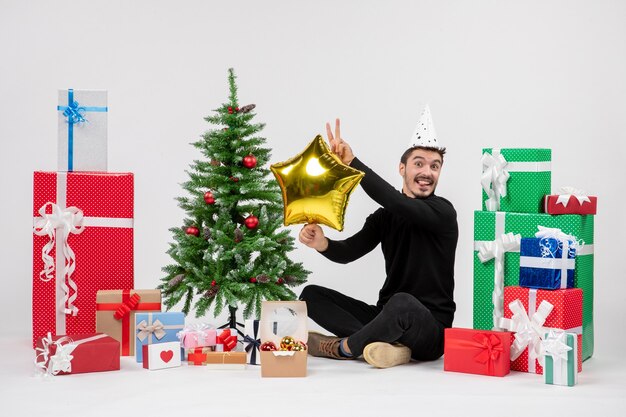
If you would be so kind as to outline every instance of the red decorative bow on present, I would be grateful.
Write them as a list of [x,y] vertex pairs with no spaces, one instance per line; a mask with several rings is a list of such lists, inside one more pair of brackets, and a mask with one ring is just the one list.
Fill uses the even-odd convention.
[[224,352],[230,351],[236,347],[237,343],[237,334],[231,334],[231,329],[225,329],[217,336],[216,341],[217,344],[222,344]]
[[139,294],[135,293],[120,304],[114,314],[114,318],[117,320],[120,320],[129,314],[131,310],[134,310],[139,303],[141,298]]
[[479,353],[474,356],[474,360],[482,364],[487,364],[489,375],[494,375],[494,363],[499,359],[500,355],[503,351],[501,340],[497,336],[493,334],[478,333],[473,335],[473,340],[479,345],[473,345],[481,349]]

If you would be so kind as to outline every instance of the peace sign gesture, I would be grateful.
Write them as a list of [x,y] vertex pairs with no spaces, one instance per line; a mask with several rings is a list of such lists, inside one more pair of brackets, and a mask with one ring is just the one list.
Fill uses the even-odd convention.
[[351,148],[349,144],[344,141],[341,137],[340,130],[340,120],[341,119],[337,118],[335,124],[335,133],[334,137],[329,123],[326,123],[326,130],[328,139],[331,146],[331,150],[341,159],[344,164],[349,165],[352,161],[354,159],[354,155]]

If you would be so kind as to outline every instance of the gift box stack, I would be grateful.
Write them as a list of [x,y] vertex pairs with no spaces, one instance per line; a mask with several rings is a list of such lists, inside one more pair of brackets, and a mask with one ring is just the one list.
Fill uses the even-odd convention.
[[[489,345],[489,352],[495,352],[491,343],[484,340],[493,340],[492,330],[502,343],[510,340],[511,370],[543,373],[541,364],[558,343],[552,343],[552,350],[546,348],[547,331],[561,331],[552,339],[564,340],[559,333],[574,333],[578,346],[569,349],[578,349],[576,368],[580,369],[582,361],[593,355],[593,217],[596,207],[596,199],[572,188],[563,188],[561,195],[551,195],[551,149],[503,149],[489,148],[483,150],[482,160],[483,168],[481,180],[484,207],[474,215],[474,269],[473,334],[483,334],[471,341]],[[561,350],[554,363],[562,364],[565,354]],[[507,329],[515,333],[504,337]],[[451,346],[459,347],[459,343],[453,342]]]
[[217,329],[210,325],[202,323],[188,326],[182,331],[178,335],[180,339],[181,346],[185,349],[188,365],[203,366],[212,369],[245,369],[246,363],[246,353],[241,351],[237,351],[238,343],[238,334],[237,329],[233,328]]
[[120,341],[105,334],[96,333],[96,292],[105,289],[132,289],[134,284],[133,267],[133,173],[107,173],[107,91],[59,90],[57,111],[58,115],[58,170],[53,172],[35,171],[33,185],[33,303],[32,307],[33,345],[37,350],[40,366],[47,367],[57,374],[119,369]]

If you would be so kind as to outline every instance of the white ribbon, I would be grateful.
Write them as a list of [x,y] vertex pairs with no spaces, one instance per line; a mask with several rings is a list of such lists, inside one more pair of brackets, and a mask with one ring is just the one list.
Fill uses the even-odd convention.
[[511,347],[511,361],[516,360],[528,347],[528,371],[532,373],[536,373],[536,360],[542,361],[541,350],[541,343],[544,333],[549,329],[542,327],[553,308],[552,304],[545,300],[540,303],[539,307],[535,312],[536,300],[536,290],[529,290],[529,309],[528,314],[524,309],[523,305],[519,299],[515,300],[508,305],[513,314],[511,319],[502,318],[500,321],[500,327],[515,333],[514,337],[515,339]]
[[[51,202],[46,202],[39,210],[40,217],[37,217],[34,222],[33,233],[39,236],[48,236],[49,240],[42,249],[42,259],[44,263],[44,268],[40,273],[40,279],[45,282],[49,281],[54,277],[53,274],[55,267],[54,259],[50,254],[55,245],[57,230],[60,232],[60,242],[62,246],[63,261],[65,266],[65,270],[62,283],[61,285],[64,293],[63,304],[63,310],[65,314],[71,314],[75,316],[78,312],[78,308],[72,304],[77,296],[77,287],[71,276],[75,269],[76,260],[75,255],[68,242],[68,238],[71,233],[76,234],[80,234],[84,230],[83,221],[83,212],[79,209],[75,207],[69,207],[64,209],[57,205]],[[52,207],[52,213],[47,215],[46,211],[47,207]],[[70,287],[73,293],[70,297]]]
[[[158,339],[162,339],[166,333],[164,329],[165,327],[157,318],[150,326],[144,319],[137,325],[137,329],[139,332],[137,335],[138,339],[143,342],[147,337],[153,335]],[[152,340],[149,340],[150,345]]]
[[535,233],[535,237],[540,238],[551,238],[556,239],[562,242],[571,242],[568,247],[569,248],[576,250],[581,246],[584,245],[584,241],[577,240],[575,236],[566,234],[557,228],[550,228],[538,225],[538,229],[539,231]]
[[[71,362],[74,357],[71,353],[81,344],[93,341],[101,338],[108,337],[106,334],[99,334],[83,339],[76,341],[67,336],[61,337],[55,341],[53,340],[50,331],[46,336],[42,337],[42,346],[35,349],[37,354],[35,360],[35,365],[43,371],[45,375],[57,375],[61,372],[71,373],[72,369]],[[52,346],[56,347],[54,355],[50,355]]]
[[504,279],[504,253],[519,250],[522,235],[509,232],[501,235],[493,241],[485,241],[478,249],[478,256],[481,262],[484,263],[494,258],[494,289],[492,295],[492,300],[494,307],[492,315],[493,317],[494,330],[498,330],[500,321],[504,314],[503,301]]
[[581,207],[585,201],[591,203],[590,199],[583,191],[569,186],[561,187],[561,189],[556,204],[562,204],[565,208],[569,202],[571,197],[576,198]]
[[77,345],[73,343],[62,345],[57,345],[56,353],[50,359],[48,368],[50,373],[53,375],[57,375],[60,372],[71,372],[71,362],[73,358],[71,354],[77,346]]
[[481,159],[482,165],[481,186],[489,198],[485,201],[487,211],[498,211],[500,207],[500,198],[507,196],[507,182],[510,176],[506,168],[508,163],[501,153],[496,149],[492,149],[493,155],[486,152],[483,154]]

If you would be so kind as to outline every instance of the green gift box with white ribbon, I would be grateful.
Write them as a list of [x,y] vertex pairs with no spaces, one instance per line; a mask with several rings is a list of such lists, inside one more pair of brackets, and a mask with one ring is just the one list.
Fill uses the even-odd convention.
[[576,334],[557,331],[552,331],[544,334],[544,339],[542,342],[542,350],[544,355],[544,382],[547,384],[569,386],[575,386],[578,380],[577,364],[578,338]]
[[575,262],[574,287],[583,289],[583,361],[592,356],[594,343],[593,312],[594,216],[590,215],[553,215],[538,213],[515,213],[475,211],[474,220],[474,268],[473,325],[475,329],[491,330],[498,327],[499,319],[503,314],[503,286],[519,286],[520,264],[519,241],[522,237],[534,237],[538,230],[538,226],[561,229],[564,233],[575,236],[581,243]]
[[525,149],[519,148],[484,148],[481,160],[483,165],[481,180],[483,199],[483,210],[526,213],[540,213],[542,209],[541,204],[544,196],[551,194],[551,149],[531,148]]

